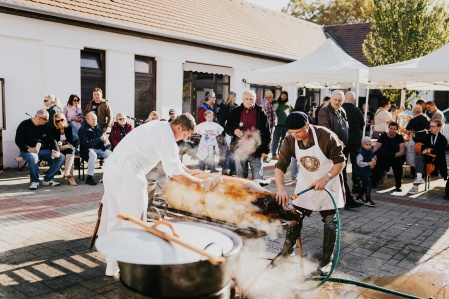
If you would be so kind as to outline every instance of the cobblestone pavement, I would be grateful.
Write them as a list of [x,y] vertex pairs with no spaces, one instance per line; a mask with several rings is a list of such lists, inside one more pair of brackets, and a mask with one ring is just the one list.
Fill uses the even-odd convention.
[[[29,177],[26,171],[8,170],[0,174],[0,298],[117,298],[118,279],[104,276],[105,258],[95,250],[88,250],[90,239],[97,216],[98,204],[103,191],[103,185],[89,186],[77,179],[79,186],[71,187],[59,176],[55,178],[63,185],[52,187],[42,187],[35,191],[29,190]],[[449,201],[443,199],[445,182],[441,179],[432,179],[430,190],[411,196],[405,194],[411,187],[412,179],[404,179],[403,192],[394,192],[393,178],[387,178],[383,184],[373,191],[373,198],[377,205],[376,209],[365,206],[350,210],[341,210],[341,254],[334,276],[359,280],[422,297],[449,298]],[[328,283],[316,290],[305,293],[299,293],[291,288],[301,288],[310,285],[301,282],[301,265],[297,256],[291,258],[285,266],[269,270],[264,270],[270,261],[282,248],[284,233],[280,232],[263,238],[245,240],[238,273],[241,288],[246,291],[250,298],[399,298],[391,295],[346,284]],[[322,235],[322,224],[318,212],[305,220],[302,236],[305,274],[315,269],[320,256]],[[264,165],[266,179],[273,176],[273,162]],[[287,181],[288,191],[293,192],[295,182]],[[99,181],[103,171],[97,168],[95,178]],[[272,191],[276,190],[273,183],[266,187]]]

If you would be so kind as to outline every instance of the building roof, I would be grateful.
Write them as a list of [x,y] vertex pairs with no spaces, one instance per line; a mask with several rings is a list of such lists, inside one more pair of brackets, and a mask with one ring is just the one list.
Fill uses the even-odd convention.
[[369,23],[364,23],[360,24],[349,24],[343,25],[325,26],[324,31],[333,39],[351,56],[362,63],[368,66],[368,62],[363,53],[362,49],[362,45],[368,33],[371,31]]
[[195,43],[286,60],[295,60],[305,56],[314,50],[324,42],[326,38],[321,26],[296,18],[284,13],[277,12],[240,0],[191,0],[187,1],[171,0],[0,0],[0,7],[10,9],[9,13],[26,12],[41,15],[48,15],[54,17],[144,33],[162,37]]

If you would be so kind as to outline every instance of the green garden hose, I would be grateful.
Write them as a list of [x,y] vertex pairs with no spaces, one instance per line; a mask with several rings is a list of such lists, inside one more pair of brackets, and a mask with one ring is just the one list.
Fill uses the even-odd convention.
[[[389,289],[366,283],[354,280],[339,278],[330,277],[336,267],[339,258],[340,250],[341,235],[340,224],[340,218],[338,208],[334,198],[330,192],[326,189],[324,189],[330,197],[333,203],[336,214],[337,224],[337,239],[334,258],[332,262],[332,266],[329,272],[326,276],[313,276],[306,279],[309,280],[321,280],[318,284],[312,287],[308,288],[300,288],[294,287],[294,289],[301,292],[305,292],[310,291],[319,287],[327,281],[331,281],[335,282],[351,284],[387,293],[399,296],[406,298],[417,299],[422,299],[424,298],[403,293]],[[310,188],[302,191],[292,196],[292,201],[298,197],[302,194],[314,189]]]

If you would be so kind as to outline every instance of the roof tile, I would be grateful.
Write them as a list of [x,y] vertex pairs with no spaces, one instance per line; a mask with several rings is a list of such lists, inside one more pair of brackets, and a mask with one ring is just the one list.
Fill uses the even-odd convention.
[[264,55],[281,57],[287,59],[297,59],[305,56],[314,50],[326,40],[325,36],[321,26],[255,5],[242,0],[191,0],[187,1],[167,0],[3,0],[0,5],[4,2],[20,4],[24,7],[33,7],[61,13],[61,17],[72,16],[91,17],[94,24],[100,21],[119,26],[131,25],[158,34],[170,37],[191,39],[206,44],[220,44],[225,48],[237,48],[243,51],[262,53]]

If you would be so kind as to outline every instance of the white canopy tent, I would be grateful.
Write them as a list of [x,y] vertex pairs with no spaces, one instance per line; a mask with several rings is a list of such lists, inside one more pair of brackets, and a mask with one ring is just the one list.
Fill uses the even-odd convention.
[[[324,43],[309,55],[297,61],[281,66],[263,69],[255,70],[248,73],[247,83],[271,85],[295,86],[309,88],[347,88],[356,89],[356,102],[358,106],[359,90],[361,84],[367,87],[369,68],[350,56],[336,44],[331,39],[327,39]],[[366,101],[368,104],[368,94]],[[365,111],[365,120],[367,116]]]
[[402,89],[401,102],[401,106],[404,105],[405,95],[405,90],[449,90],[449,43],[441,48],[425,56],[418,58],[401,62],[371,68],[369,72],[369,85],[372,88],[387,89]]
[[359,84],[368,84],[368,74],[369,68],[350,56],[329,38],[324,43],[309,55],[297,61],[288,64],[270,68],[249,71],[246,81],[253,84],[294,86],[310,88],[357,88],[357,99],[358,97],[358,90]]

